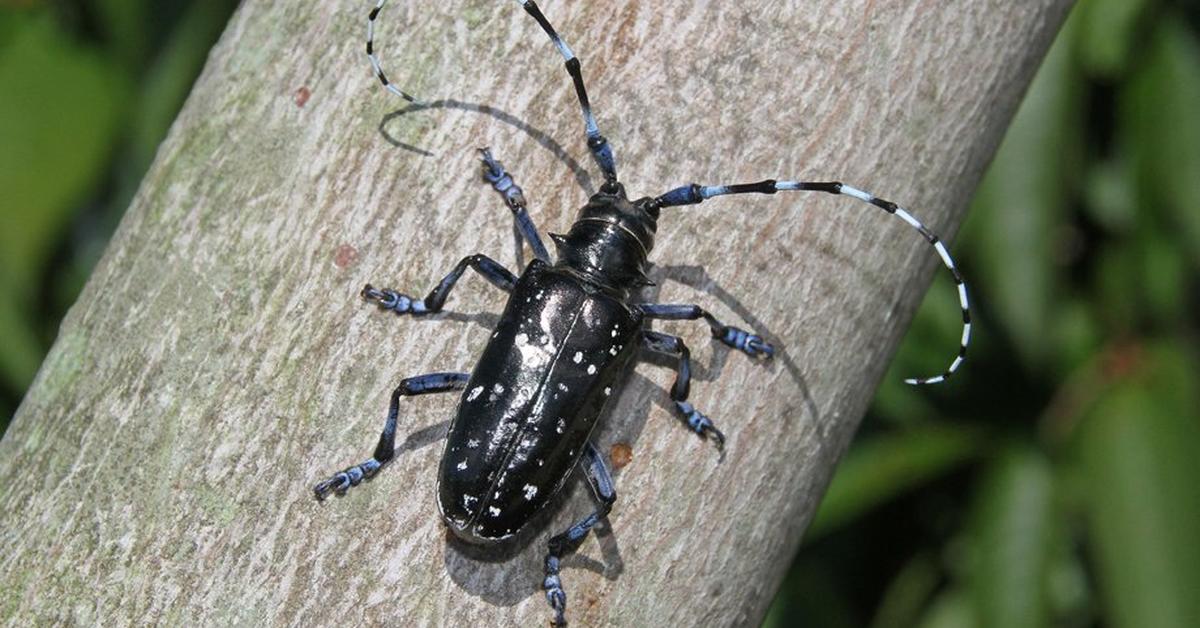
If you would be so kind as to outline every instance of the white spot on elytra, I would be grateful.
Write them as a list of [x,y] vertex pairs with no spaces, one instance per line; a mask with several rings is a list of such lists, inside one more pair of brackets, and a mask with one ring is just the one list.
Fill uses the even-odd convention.
[[607,396],[611,395],[611,391],[612,391],[611,387],[605,387],[604,390],[604,395]]
[[616,356],[618,352],[617,346],[613,346],[612,348],[611,346],[609,351],[610,355]]
[[593,364],[589,364],[587,368],[587,373],[590,375],[595,374],[597,369],[595,365]]
[[457,465],[457,469],[461,471],[462,470],[466,470],[467,468],[467,460],[465,459]]
[[532,485],[526,484],[523,488],[525,500],[531,500],[536,495],[538,491],[537,487]]
[[529,337],[525,333],[517,334],[516,341],[516,346],[521,355],[523,366],[535,368],[545,365],[550,361],[552,353],[548,345],[547,339],[543,336],[538,336],[532,343]]
[[477,439],[470,439],[467,444],[468,448],[469,448],[473,449],[478,447],[480,443],[481,442]]
[[474,401],[482,392],[484,388],[483,386],[478,386],[473,389],[468,396],[467,401]]
[[583,353],[581,351],[577,351],[574,355],[573,359],[574,363],[578,364],[582,362],[583,357]]
[[500,384],[495,384],[493,388],[493,390],[496,394],[500,394],[504,392],[505,388]]
[[498,517],[501,513],[500,509],[494,506],[490,506],[488,510],[489,510],[490,515],[494,517]]
[[569,391],[568,387],[564,384],[559,382],[558,387],[562,392],[567,392]]

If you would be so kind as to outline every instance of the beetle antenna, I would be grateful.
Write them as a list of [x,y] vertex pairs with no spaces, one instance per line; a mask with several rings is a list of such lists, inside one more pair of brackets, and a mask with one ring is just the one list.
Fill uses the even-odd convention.
[[686,185],[672,190],[656,198],[654,202],[658,207],[666,207],[696,204],[713,197],[725,195],[750,193],[773,194],[779,191],[817,191],[849,196],[873,205],[901,219],[920,233],[934,249],[947,269],[951,272],[957,288],[962,314],[963,325],[959,351],[949,367],[940,374],[932,377],[905,379],[906,383],[913,385],[935,384],[945,381],[959,368],[965,359],[971,331],[971,323],[966,284],[944,244],[938,237],[908,211],[894,203],[840,182],[806,182],[766,180],[757,183],[714,186]]
[[380,61],[374,50],[374,28],[376,19],[387,0],[379,0],[368,16],[367,31],[366,52],[377,78],[387,90],[409,102],[418,105],[427,104],[402,90],[389,81],[382,69]]
[[[583,115],[587,145],[595,161],[602,171],[608,184],[615,184],[617,180],[614,154],[607,140],[601,133],[592,111],[589,99],[582,75],[580,60],[569,46],[564,42],[533,0],[516,0],[528,14],[535,19],[564,58],[566,71],[570,74]],[[391,83],[383,71],[374,47],[374,30],[376,19],[388,0],[378,0],[368,16],[366,51],[376,76],[387,90],[409,102],[419,105],[428,105]]]
[[581,72],[581,63],[572,50],[561,38],[533,0],[516,0],[540,25],[564,58],[566,70],[571,76],[584,119],[588,147],[597,163],[603,172],[608,183],[617,183],[617,177],[613,152],[606,139],[601,133],[592,112],[589,99]]

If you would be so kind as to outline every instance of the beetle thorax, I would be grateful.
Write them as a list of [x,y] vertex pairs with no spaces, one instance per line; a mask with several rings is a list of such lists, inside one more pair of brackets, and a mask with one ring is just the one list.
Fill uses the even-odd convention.
[[598,193],[591,197],[566,235],[550,234],[558,249],[558,266],[568,268],[589,282],[624,297],[634,290],[649,283],[646,274],[649,254],[653,247],[658,215],[658,209],[649,197],[630,202],[621,184],[605,184]]

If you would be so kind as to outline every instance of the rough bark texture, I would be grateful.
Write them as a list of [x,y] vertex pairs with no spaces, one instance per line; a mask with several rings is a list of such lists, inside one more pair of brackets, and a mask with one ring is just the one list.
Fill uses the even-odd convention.
[[[550,615],[539,589],[544,539],[592,507],[578,483],[524,546],[486,554],[447,541],[433,499],[439,440],[458,396],[424,397],[403,405],[400,456],[373,481],[325,504],[311,498],[311,483],[371,453],[394,383],[430,370],[470,370],[505,296],[469,274],[449,301],[453,313],[416,320],[383,314],[356,297],[367,280],[423,295],[462,255],[482,251],[519,270],[507,209],[479,179],[474,148],[488,144],[517,175],[542,230],[564,230],[597,181],[586,152],[576,103],[560,60],[536,24],[511,2],[396,3],[384,10],[377,40],[391,78],[439,106],[410,113],[373,80],[363,53],[366,3],[245,1],[221,40],[100,265],[78,301],[0,447],[0,614],[10,623],[274,625],[542,625]],[[928,247],[901,222],[846,197],[783,195],[729,198],[667,211],[661,222],[653,300],[701,303],[729,322],[758,330],[783,348],[782,358],[765,367],[710,342],[702,323],[659,324],[689,341],[697,364],[691,399],[731,436],[725,457],[684,429],[669,410],[670,363],[639,364],[597,437],[604,451],[618,441],[632,446],[633,460],[617,474],[619,496],[608,531],[566,562],[564,577],[575,625],[757,625],[816,505],[938,263]],[[619,0],[602,4],[548,0],[542,6],[581,57],[602,128],[612,141],[630,194],[655,194],[686,182],[718,183],[769,178],[841,179],[902,203],[948,237],[1035,68],[1065,14],[1068,0],[989,2]]]

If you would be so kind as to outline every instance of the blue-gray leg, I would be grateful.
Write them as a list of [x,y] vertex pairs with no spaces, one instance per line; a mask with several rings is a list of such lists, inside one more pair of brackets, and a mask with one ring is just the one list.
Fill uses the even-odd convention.
[[408,313],[419,315],[441,311],[450,292],[469,266],[495,286],[510,293],[516,283],[516,277],[499,263],[482,254],[475,254],[462,259],[424,299],[416,299],[389,289],[377,289],[367,283],[360,294],[364,300],[375,302],[382,309],[394,311],[398,314]]
[[718,430],[709,418],[694,408],[687,400],[690,390],[690,352],[681,338],[648,330],[643,332],[643,346],[653,351],[670,355],[677,355],[679,359],[676,379],[672,387],[670,395],[680,416],[692,430],[703,437],[711,436],[719,449],[723,449],[725,438],[722,432]]
[[405,379],[400,384],[392,393],[388,415],[373,456],[364,462],[337,473],[330,478],[315,485],[313,490],[318,499],[322,499],[332,492],[342,494],[349,488],[357,485],[364,479],[373,476],[382,466],[393,458],[400,397],[462,390],[469,379],[469,373],[434,373]]
[[549,263],[550,259],[548,252],[540,238],[536,227],[529,216],[523,191],[514,181],[511,175],[507,173],[500,162],[494,159],[488,147],[480,150],[483,165],[482,173],[485,180],[491,184],[496,191],[502,195],[513,214],[518,228],[523,237],[532,249],[535,257]]
[[646,318],[665,320],[695,320],[703,318],[709,326],[713,337],[726,345],[739,350],[753,357],[771,358],[774,354],[774,348],[761,337],[736,327],[725,325],[708,312],[697,305],[642,304],[638,306]]
[[579,545],[597,523],[607,517],[616,499],[615,487],[611,475],[600,453],[590,441],[584,450],[582,468],[598,506],[594,512],[573,525],[566,531],[551,538],[548,544],[548,553],[545,560],[545,574],[543,585],[547,600],[555,612],[554,625],[565,626],[566,595],[560,579],[560,562],[563,557],[577,549]]

